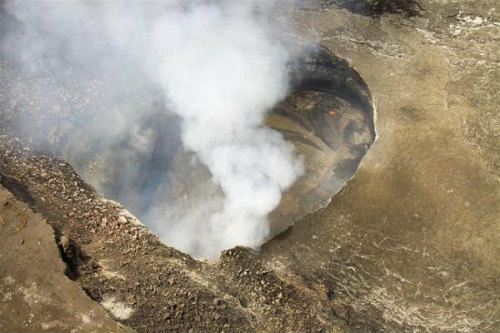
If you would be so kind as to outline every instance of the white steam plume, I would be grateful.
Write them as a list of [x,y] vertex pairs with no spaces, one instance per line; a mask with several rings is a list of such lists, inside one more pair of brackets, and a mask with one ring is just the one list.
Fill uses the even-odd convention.
[[[186,209],[179,206],[179,199],[169,202],[155,201],[144,215],[148,217],[144,222],[151,225],[167,243],[197,256],[214,257],[222,250],[237,245],[258,246],[268,234],[267,215],[279,204],[282,192],[290,186],[303,171],[302,162],[295,158],[293,146],[285,141],[279,133],[262,126],[265,115],[273,105],[285,96],[287,89],[286,63],[290,60],[290,54],[272,35],[271,26],[257,14],[253,5],[245,2],[189,3],[96,3],[80,1],[71,3],[45,2],[36,4],[8,3],[7,10],[24,24],[25,32],[12,53],[23,59],[25,64],[30,65],[42,56],[63,57],[67,63],[84,71],[101,66],[118,77],[134,80],[138,71],[162,88],[170,111],[179,116],[181,123],[181,139],[184,149],[194,153],[198,161],[207,167],[212,177],[209,181],[221,188],[224,197],[220,200],[205,196],[198,206]],[[104,136],[106,140],[117,141],[127,133],[133,142],[126,147],[136,155],[153,153],[149,147],[154,137],[151,131],[136,129],[139,119],[153,115],[147,109],[130,112],[110,111],[107,120],[119,120],[119,128]],[[135,170],[124,165],[124,170]],[[204,191],[201,183],[198,190]],[[125,172],[125,176],[136,177]]]

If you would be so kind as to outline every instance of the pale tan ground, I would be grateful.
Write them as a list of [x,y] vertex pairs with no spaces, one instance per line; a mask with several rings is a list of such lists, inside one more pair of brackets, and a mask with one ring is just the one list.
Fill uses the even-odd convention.
[[346,302],[358,312],[366,312],[366,323],[387,330],[421,330],[426,328],[432,331],[496,331],[500,325],[500,247],[498,154],[499,40],[498,6],[492,1],[454,3],[444,7],[436,2],[427,2],[428,13],[426,17],[403,21],[391,15],[375,20],[344,11],[300,12],[295,17],[302,31],[348,60],[369,85],[377,108],[376,128],[378,139],[364,158],[355,176],[327,208],[305,218],[287,233],[263,247],[262,255],[268,266],[280,270],[285,278],[318,281],[336,293],[338,302]]

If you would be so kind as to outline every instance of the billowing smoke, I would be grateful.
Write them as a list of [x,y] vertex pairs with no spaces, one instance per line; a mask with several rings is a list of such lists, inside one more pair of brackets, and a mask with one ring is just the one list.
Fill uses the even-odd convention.
[[[303,171],[302,163],[294,154],[293,146],[285,141],[279,133],[263,126],[265,115],[287,92],[287,63],[291,57],[290,52],[274,37],[272,26],[265,17],[266,11],[249,2],[200,2],[187,4],[182,2],[113,2],[101,3],[77,1],[73,2],[8,2],[5,7],[20,27],[9,32],[2,42],[10,61],[14,61],[32,76],[48,78],[43,86],[45,99],[42,110],[49,121],[35,130],[40,133],[57,132],[54,136],[59,138],[43,145],[67,158],[103,193],[132,206],[133,210],[167,243],[197,256],[214,257],[223,249],[237,245],[258,246],[268,234],[267,215],[280,203],[281,195]],[[76,107],[59,94],[69,86],[78,84],[78,94],[82,100],[79,116],[66,116],[64,123],[50,116],[53,109]],[[115,177],[112,182],[90,172],[92,163],[100,163],[114,170]],[[26,122],[21,122],[23,131],[27,132]],[[17,91],[11,86],[10,95]]]

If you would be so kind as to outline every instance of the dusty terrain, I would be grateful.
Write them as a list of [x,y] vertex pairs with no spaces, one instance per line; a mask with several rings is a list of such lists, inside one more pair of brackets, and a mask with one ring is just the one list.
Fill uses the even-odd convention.
[[238,248],[223,252],[217,261],[199,261],[165,245],[120,205],[102,197],[75,172],[69,163],[33,149],[29,140],[15,138],[10,125],[23,107],[6,98],[8,89],[20,86],[17,74],[0,64],[0,183],[0,291],[0,331],[111,331],[166,332],[246,331],[347,332],[353,331],[494,332],[500,330],[500,273],[499,176],[499,69],[500,9],[496,1],[420,1],[418,6],[409,1],[407,6],[384,5],[369,1],[354,1],[354,8],[343,1],[307,2],[300,2],[289,19],[296,27],[295,41],[313,39],[350,63],[369,86],[376,110],[375,125],[377,139],[363,158],[356,174],[325,208],[303,218],[295,226],[266,243],[259,252]]
[[286,276],[296,276],[305,281],[322,281],[330,289],[335,291],[336,301],[344,301],[358,313],[365,313],[365,324],[373,325],[373,329],[451,331],[498,331],[499,295],[493,290],[498,290],[499,231],[498,178],[498,9],[487,3],[440,4],[430,2],[424,5],[427,14],[406,22],[389,15],[376,20],[329,10],[300,12],[296,18],[309,33],[352,63],[371,88],[377,109],[376,127],[378,138],[363,160],[355,176],[327,208],[305,218],[283,236],[265,245],[261,255],[269,267],[275,267]]

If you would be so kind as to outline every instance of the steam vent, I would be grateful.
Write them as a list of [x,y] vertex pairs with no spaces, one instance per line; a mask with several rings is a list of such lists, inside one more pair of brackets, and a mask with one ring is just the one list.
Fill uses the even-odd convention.
[[489,332],[500,332],[500,204],[499,200],[500,136],[500,8],[497,1],[353,0],[274,2],[154,2],[22,1],[0,0],[0,332]]

